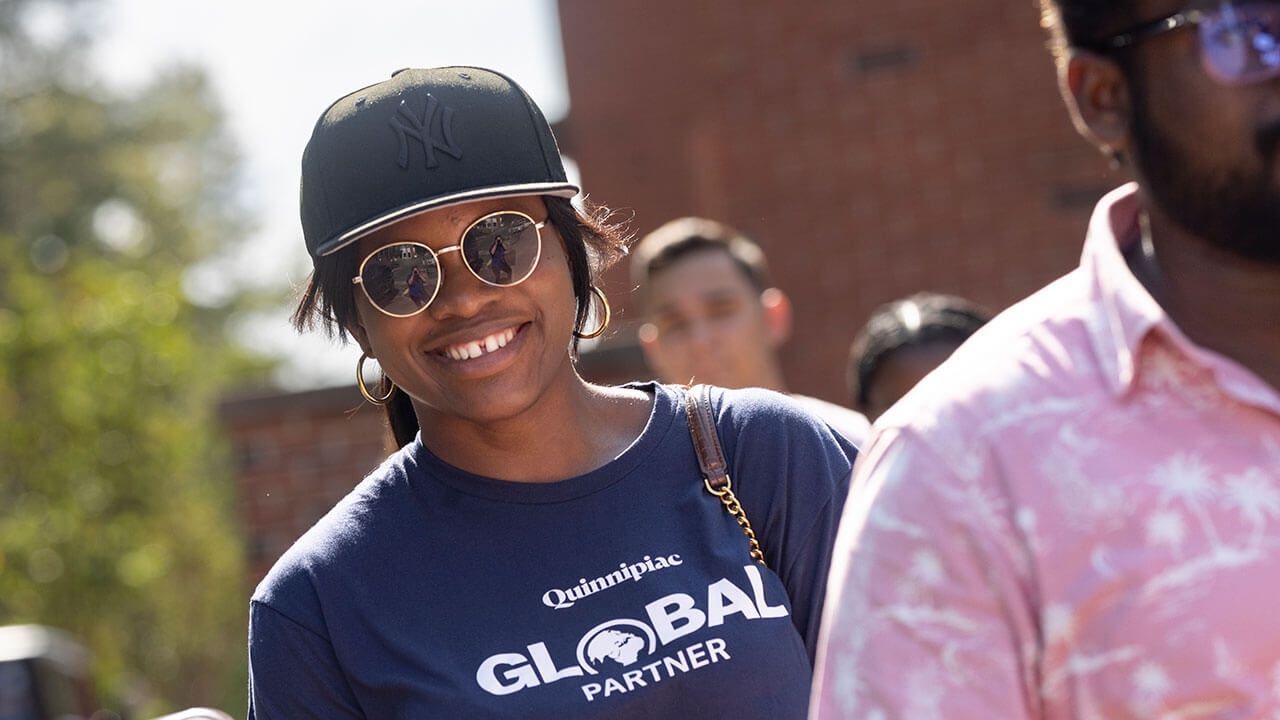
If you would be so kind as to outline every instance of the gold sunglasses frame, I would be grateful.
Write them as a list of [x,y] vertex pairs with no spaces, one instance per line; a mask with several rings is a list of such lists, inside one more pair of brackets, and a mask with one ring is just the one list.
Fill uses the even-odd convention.
[[[476,279],[487,285],[495,287],[513,287],[523,282],[531,276],[540,263],[542,244],[541,231],[548,221],[536,221],[528,214],[514,210],[499,210],[480,217],[467,226],[461,234],[458,243],[436,250],[421,242],[407,241],[392,243],[381,247],[368,254],[361,262],[356,275],[352,280],[352,284],[360,287],[366,298],[375,309],[387,316],[397,318],[405,318],[414,316],[426,310],[436,298],[443,283],[443,271],[442,256],[450,252],[459,252],[463,264]],[[491,282],[480,276],[467,260],[462,250],[462,244],[468,234],[485,220],[500,215],[517,215],[527,220],[535,230],[537,245],[537,251],[529,270],[517,280],[505,284]],[[376,255],[389,248],[403,245],[421,247],[427,251],[434,261],[437,267],[435,286],[430,296],[424,304],[412,312],[403,314],[393,313],[385,309],[371,297],[362,277],[366,265]]]

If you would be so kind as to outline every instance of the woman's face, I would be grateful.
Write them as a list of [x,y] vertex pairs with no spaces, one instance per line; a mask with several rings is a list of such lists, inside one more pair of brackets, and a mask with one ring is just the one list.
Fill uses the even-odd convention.
[[[549,222],[541,228],[542,248],[537,268],[521,284],[502,288],[480,282],[465,266],[458,251],[440,255],[441,282],[437,294],[426,309],[410,317],[398,318],[382,314],[354,284],[358,322],[352,333],[366,354],[378,361],[386,375],[413,399],[421,421],[428,423],[430,416],[484,423],[512,417],[533,405],[550,387],[576,377],[568,353],[574,325],[576,305],[565,251],[554,227]],[[424,244],[437,251],[458,244],[465,229],[480,217],[501,210],[518,210],[540,222],[547,218],[547,211],[539,196],[479,201],[431,211],[400,221],[359,240],[357,254],[361,260],[386,245],[409,241]]]

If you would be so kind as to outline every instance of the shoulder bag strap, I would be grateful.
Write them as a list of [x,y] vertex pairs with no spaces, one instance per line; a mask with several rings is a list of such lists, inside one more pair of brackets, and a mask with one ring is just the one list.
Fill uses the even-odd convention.
[[718,498],[730,514],[734,516],[749,540],[751,558],[763,565],[765,564],[762,551],[744,511],[732,491],[731,481],[711,409],[709,386],[701,384],[686,388],[685,398],[688,422],[692,440],[697,454],[706,489]]

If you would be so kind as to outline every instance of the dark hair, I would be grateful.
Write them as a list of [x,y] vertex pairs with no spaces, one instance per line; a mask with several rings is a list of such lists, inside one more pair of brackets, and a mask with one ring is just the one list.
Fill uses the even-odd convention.
[[869,405],[869,388],[886,357],[904,347],[925,345],[937,341],[948,341],[959,345],[990,319],[990,313],[961,297],[924,292],[885,304],[875,310],[852,344],[848,369],[848,381],[852,403],[857,409]]
[[[577,305],[574,330],[582,331],[589,317],[593,295],[590,289],[598,275],[627,253],[630,240],[623,225],[612,221],[612,214],[605,206],[587,205],[579,212],[567,198],[543,195],[549,221],[563,240]],[[357,244],[353,243],[331,254],[313,258],[313,273],[291,318],[292,324],[301,332],[320,325],[329,337],[345,341],[350,327],[357,323],[355,292],[351,279],[355,276],[361,259],[357,254]],[[408,395],[397,387],[385,407],[390,430],[399,448],[411,441],[419,430],[417,418]],[[385,376],[375,392],[386,393],[391,383]],[[578,340],[575,336],[572,349],[576,356]]]
[[726,252],[758,291],[768,287],[768,267],[763,251],[755,242],[737,230],[723,223],[704,218],[684,217],[666,223],[642,238],[637,244],[632,254],[631,269],[633,285],[644,288],[655,273],[675,264],[682,258],[699,251],[718,250]]
[[1041,12],[1041,24],[1050,34],[1050,48],[1055,58],[1060,61],[1065,58],[1066,49],[1073,47],[1095,48],[1103,38],[1134,22],[1136,13],[1136,0],[1039,0]]

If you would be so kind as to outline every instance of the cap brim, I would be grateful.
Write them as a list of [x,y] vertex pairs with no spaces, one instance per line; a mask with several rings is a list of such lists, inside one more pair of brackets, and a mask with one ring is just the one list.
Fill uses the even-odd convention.
[[579,193],[579,188],[573,184],[562,182],[549,182],[490,187],[447,195],[404,206],[382,215],[319,244],[315,255],[324,256],[333,253],[369,234],[396,222],[427,211],[475,201],[531,195],[548,195],[571,198]]

